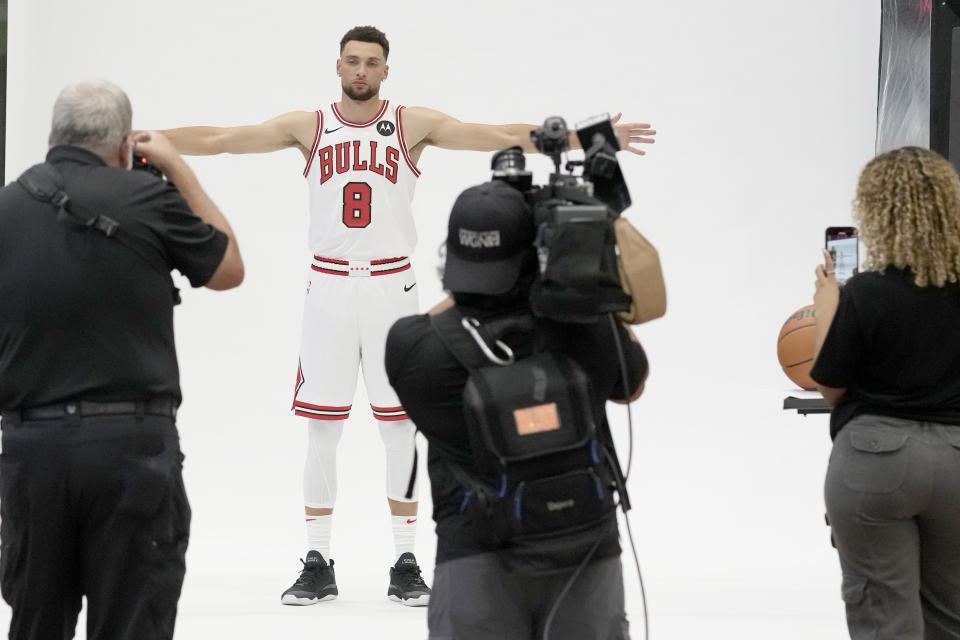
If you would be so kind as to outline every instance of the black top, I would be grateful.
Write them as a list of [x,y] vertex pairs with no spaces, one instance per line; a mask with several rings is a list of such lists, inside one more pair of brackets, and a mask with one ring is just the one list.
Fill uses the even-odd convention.
[[[37,406],[79,398],[100,401],[139,399],[163,396],[181,400],[173,331],[173,293],[171,280],[124,244],[95,230],[83,230],[58,219],[56,206],[36,200],[16,181],[0,190],[0,410]],[[85,215],[104,214],[119,222],[122,232],[146,254],[154,251],[170,268],[180,270],[194,286],[204,286],[221,262],[228,242],[226,235],[196,217],[174,187],[145,171],[129,171],[107,166],[97,155],[78,147],[53,147],[46,157],[64,177],[64,190]]]
[[840,291],[838,309],[810,376],[821,385],[847,388],[846,395],[831,415],[831,438],[855,416],[866,413],[960,426],[960,285],[918,288],[909,270],[888,267],[884,272],[865,272],[852,277]]
[[[447,468],[450,461],[471,473],[476,473],[462,407],[462,395],[469,373],[442,344],[425,314],[398,319],[388,334],[386,349],[386,369],[388,377],[407,413],[429,442],[428,462],[438,541],[436,563],[484,551],[465,514],[459,514],[464,489]],[[536,330],[551,349],[566,354],[580,364],[591,383],[592,408],[603,422],[598,425],[600,433],[606,433],[605,403],[607,399],[623,399],[624,392],[615,343],[608,319],[592,325],[578,325],[541,322]],[[630,340],[626,331],[617,323],[624,348],[630,395],[637,389],[647,370],[646,356],[640,345]],[[533,343],[530,335],[516,334],[501,337],[514,351],[518,358],[532,353]],[[460,312],[484,322],[505,314],[460,307]],[[616,538],[598,549],[597,558],[620,552]]]

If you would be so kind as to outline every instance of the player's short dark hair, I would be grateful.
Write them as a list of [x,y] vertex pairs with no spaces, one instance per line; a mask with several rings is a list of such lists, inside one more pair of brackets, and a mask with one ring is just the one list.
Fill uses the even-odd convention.
[[378,44],[382,47],[385,62],[389,53],[389,43],[384,33],[375,27],[371,26],[358,26],[349,30],[343,37],[340,42],[340,53],[342,53],[348,41],[356,41],[373,43]]

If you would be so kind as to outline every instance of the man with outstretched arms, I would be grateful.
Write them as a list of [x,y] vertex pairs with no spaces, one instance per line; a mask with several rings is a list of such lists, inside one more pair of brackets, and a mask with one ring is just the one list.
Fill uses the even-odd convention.
[[[281,597],[284,604],[311,604],[338,596],[330,550],[331,521],[336,492],[336,448],[354,396],[356,372],[362,361],[365,386],[386,449],[387,495],[393,523],[396,560],[390,571],[389,597],[406,605],[426,605],[430,595],[413,553],[417,510],[415,430],[388,382],[383,366],[386,333],[396,319],[419,312],[415,278],[409,259],[417,240],[411,206],[421,153],[427,146],[465,150],[492,151],[514,146],[535,152],[529,133],[537,127],[528,124],[490,125],[465,123],[425,107],[405,107],[380,97],[380,85],[388,76],[389,44],[384,34],[372,26],[353,28],[342,37],[336,70],[343,88],[340,101],[313,112],[290,112],[258,125],[225,128],[191,127],[164,131],[180,152],[189,155],[260,153],[295,147],[303,153],[310,194],[310,248],[314,255],[310,268],[293,411],[309,420],[308,449],[304,475],[305,509],[309,548],[300,577]],[[633,145],[653,142],[654,131],[646,124],[617,124],[621,147],[639,155],[645,153]]]

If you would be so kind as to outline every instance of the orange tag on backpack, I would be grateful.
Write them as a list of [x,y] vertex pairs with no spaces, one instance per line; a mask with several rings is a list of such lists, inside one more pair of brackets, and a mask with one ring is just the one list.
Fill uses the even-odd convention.
[[514,415],[517,431],[519,435],[528,435],[541,432],[557,430],[560,426],[556,403],[550,403],[522,409],[515,410]]

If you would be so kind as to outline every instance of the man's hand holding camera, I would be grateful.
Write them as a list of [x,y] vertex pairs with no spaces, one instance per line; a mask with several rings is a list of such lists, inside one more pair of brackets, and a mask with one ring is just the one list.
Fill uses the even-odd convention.
[[164,134],[156,131],[136,131],[131,134],[135,152],[144,156],[166,176],[176,183],[181,174],[185,171],[190,171],[188,166],[174,146]]
[[144,156],[172,182],[193,211],[200,219],[225,233],[229,240],[224,259],[206,286],[216,290],[227,289],[238,285],[243,279],[244,271],[241,257],[232,229],[220,210],[204,191],[194,173],[167,137],[162,133],[155,131],[137,131],[132,134],[134,150]]

